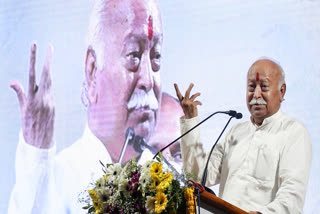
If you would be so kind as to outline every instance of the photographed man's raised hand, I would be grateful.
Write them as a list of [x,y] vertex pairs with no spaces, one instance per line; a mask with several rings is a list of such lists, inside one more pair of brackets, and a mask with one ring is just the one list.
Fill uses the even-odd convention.
[[31,50],[29,71],[29,75],[28,90],[27,95],[24,91],[22,86],[20,82],[15,80],[10,82],[10,87],[16,92],[20,106],[22,122],[22,130],[25,141],[29,144],[34,146],[38,148],[50,148],[53,144],[54,123],[55,111],[51,92],[51,84],[50,69],[52,58],[53,53],[53,49],[51,45],[48,47],[43,68],[39,85],[37,85],[36,80],[36,73],[35,69],[36,59],[36,45],[34,42],[31,46]]
[[198,113],[197,106],[203,104],[199,101],[195,100],[200,94],[199,92],[194,94],[190,97],[190,92],[194,85],[193,83],[190,84],[186,92],[185,91],[185,96],[182,96],[177,84],[175,82],[174,86],[176,91],[177,97],[184,112],[186,120],[187,119],[188,119],[198,116]]

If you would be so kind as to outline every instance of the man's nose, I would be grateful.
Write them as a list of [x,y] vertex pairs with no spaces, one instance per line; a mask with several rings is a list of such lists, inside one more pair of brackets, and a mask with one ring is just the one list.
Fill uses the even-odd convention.
[[260,98],[261,98],[261,87],[258,85],[257,85],[254,91],[254,98],[257,98],[255,99]]
[[137,87],[142,90],[146,91],[146,92],[151,90],[154,86],[153,72],[150,59],[145,55],[141,60],[139,70],[137,73],[138,77],[137,83]]

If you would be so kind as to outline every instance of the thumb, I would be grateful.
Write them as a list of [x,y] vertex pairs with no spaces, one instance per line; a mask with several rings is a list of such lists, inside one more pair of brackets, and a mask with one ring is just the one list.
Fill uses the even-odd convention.
[[18,99],[21,110],[22,110],[25,104],[26,97],[24,92],[23,87],[19,81],[14,80],[9,83],[11,84],[9,84],[12,89],[16,92]]

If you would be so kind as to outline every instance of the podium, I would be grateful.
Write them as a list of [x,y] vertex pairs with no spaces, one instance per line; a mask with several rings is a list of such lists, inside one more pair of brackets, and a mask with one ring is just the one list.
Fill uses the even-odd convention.
[[221,199],[208,192],[205,190],[203,190],[200,194],[200,207],[212,213],[217,214],[247,214],[249,213],[245,211]]

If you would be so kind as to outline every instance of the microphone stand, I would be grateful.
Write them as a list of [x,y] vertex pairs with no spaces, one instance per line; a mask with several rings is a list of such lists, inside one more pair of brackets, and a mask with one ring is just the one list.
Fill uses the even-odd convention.
[[212,147],[210,153],[209,153],[205,168],[203,174],[201,182],[201,184],[206,190],[208,192],[214,195],[216,195],[211,189],[205,186],[207,175],[207,170],[209,161],[212,153],[216,145],[224,132],[226,128],[227,127],[234,116],[231,116],[226,124],[223,129],[216,141]]
[[133,139],[135,135],[134,130],[132,127],[129,127],[126,131],[126,138],[122,148],[118,162],[119,163],[121,163],[125,152],[127,146],[129,142]]

